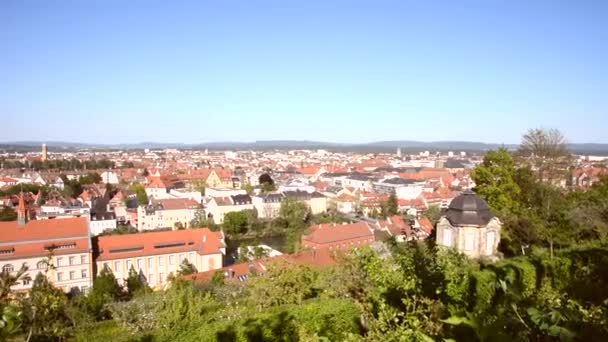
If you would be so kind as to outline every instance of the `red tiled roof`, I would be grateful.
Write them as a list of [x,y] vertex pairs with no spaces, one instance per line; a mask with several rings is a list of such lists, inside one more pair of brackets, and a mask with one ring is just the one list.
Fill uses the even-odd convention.
[[310,234],[302,236],[302,240],[320,244],[325,244],[364,237],[373,237],[373,233],[367,223],[363,222],[356,222],[358,223],[346,224],[325,224],[315,225],[310,228]]
[[69,248],[55,248],[53,254],[67,254],[79,252],[86,252],[90,250],[90,242],[88,228],[88,223],[86,218],[66,218],[64,219],[42,220],[29,221],[25,225],[21,225],[16,221],[0,222],[0,250],[5,251],[9,250],[13,253],[0,253],[0,260],[6,260],[17,258],[40,256],[48,255],[50,249],[60,246],[73,246]]
[[405,220],[401,216],[396,215],[389,217],[385,220],[379,220],[377,225],[381,228],[387,228],[393,236],[404,235],[410,236],[411,232],[411,228],[409,224],[405,222]]
[[418,222],[420,226],[421,230],[430,235],[433,229],[433,225],[429,219],[425,217],[420,217],[422,218],[418,219]]
[[308,265],[312,267],[324,267],[337,263],[336,257],[337,251],[331,251],[327,248],[318,248],[320,249],[309,250],[294,254],[285,254],[278,256],[230,265],[220,269],[197,273],[192,275],[184,276],[183,279],[192,280],[199,282],[209,282],[217,271],[229,274],[224,281],[233,282],[237,282],[246,280],[253,270],[259,274],[265,272],[269,263],[279,260],[283,260],[290,263],[296,263]]
[[[194,229],[170,231],[153,232],[110,236],[102,236],[98,238],[99,254],[98,261],[163,254],[195,251],[201,255],[214,254],[222,253],[220,249],[225,247],[218,234],[213,232],[206,228],[201,229]],[[170,245],[167,247],[156,248],[160,245]]]
[[165,210],[175,210],[190,209],[198,207],[198,203],[194,200],[185,198],[178,198],[172,199],[153,199],[152,202],[154,204],[161,204]]

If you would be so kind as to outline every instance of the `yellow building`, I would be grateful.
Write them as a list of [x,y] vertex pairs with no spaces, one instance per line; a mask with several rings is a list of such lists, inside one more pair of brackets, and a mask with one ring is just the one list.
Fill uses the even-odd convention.
[[176,276],[181,264],[185,259],[195,266],[198,272],[202,272],[222,268],[225,251],[224,237],[222,232],[212,232],[206,228],[201,229],[168,231],[99,237],[98,243],[99,247],[99,255],[96,261],[98,273],[105,268],[109,268],[122,286],[127,277],[131,267],[141,275],[150,287],[157,289],[163,288],[167,282],[167,277],[172,274]]

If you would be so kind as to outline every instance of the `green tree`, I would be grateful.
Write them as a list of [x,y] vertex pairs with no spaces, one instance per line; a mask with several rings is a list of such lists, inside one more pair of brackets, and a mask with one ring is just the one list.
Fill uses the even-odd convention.
[[70,323],[69,318],[66,313],[68,302],[66,295],[59,289],[52,285],[44,274],[39,273],[36,277],[29,293],[29,297],[21,302],[25,318],[25,329],[28,335],[28,340],[33,339],[35,340],[52,337],[56,339],[61,339],[66,337],[70,331]]
[[558,177],[560,172],[564,173],[569,165],[571,154],[567,146],[566,140],[562,133],[556,129],[530,129],[523,137],[519,148],[517,152],[524,162],[529,163],[537,172],[539,181],[547,181],[551,182],[556,177]]
[[139,205],[147,205],[149,201],[147,194],[143,185],[138,183],[135,183],[129,186],[129,190],[135,192],[137,199]]
[[184,258],[184,259],[180,265],[180,268],[177,273],[180,276],[193,274],[198,273],[197,269],[188,259]]
[[441,208],[437,205],[430,205],[424,212],[422,215],[430,220],[433,225],[435,225],[439,220],[441,216]]
[[205,190],[207,186],[206,182],[204,180],[200,179],[197,179],[193,181],[193,185],[192,183],[194,189],[199,192],[203,195],[205,194]]
[[106,267],[103,268],[99,274],[95,279],[92,289],[81,303],[85,311],[87,312],[97,319],[104,319],[109,317],[109,312],[105,306],[114,301],[121,299],[124,295],[123,291],[112,272]]
[[247,193],[247,194],[251,195],[253,193],[254,189],[252,185],[248,183],[244,183],[246,184],[242,184],[241,189],[245,190]]
[[398,198],[394,192],[392,192],[389,196],[386,202],[382,204],[381,208],[382,216],[383,217],[385,218],[389,216],[397,215],[399,212]]
[[271,262],[267,267],[267,271],[263,274],[255,276],[250,280],[249,289],[251,293],[251,297],[259,307],[266,307],[285,304],[301,304],[304,300],[313,296],[315,292],[315,285],[318,274],[314,269],[302,264],[291,264],[281,259]]
[[0,207],[0,221],[13,221],[17,220],[17,215],[16,211],[13,208],[3,205],[1,206]]
[[138,273],[132,265],[129,270],[127,279],[125,281],[127,288],[127,293],[132,297],[142,293],[148,292],[149,288],[145,279],[144,275],[140,272]]
[[515,200],[521,191],[514,179],[515,171],[515,163],[510,153],[504,147],[494,151],[489,151],[484,157],[483,162],[472,170],[471,177],[475,183],[475,192],[485,200],[492,209],[499,213],[505,213],[517,210],[518,204]]
[[309,215],[309,207],[303,202],[296,200],[292,198],[285,198],[281,203],[279,211],[279,218],[285,222],[286,227],[290,229],[297,230],[303,229],[306,225],[306,221]]
[[12,287],[21,281],[26,280],[30,280],[30,277],[27,275],[28,267],[24,262],[18,271],[14,272],[6,270],[2,270],[0,273],[0,301],[6,301],[12,291]]

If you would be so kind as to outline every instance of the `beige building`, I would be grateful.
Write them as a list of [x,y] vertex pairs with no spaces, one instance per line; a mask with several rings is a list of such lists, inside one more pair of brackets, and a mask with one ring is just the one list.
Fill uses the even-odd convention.
[[248,195],[235,195],[224,197],[212,197],[207,203],[205,209],[208,218],[212,218],[217,225],[223,223],[225,215],[231,212],[236,212],[249,209],[254,209],[252,202],[252,198]]
[[99,253],[96,263],[98,274],[105,266],[111,271],[122,286],[131,268],[137,271],[146,281],[150,287],[157,289],[163,288],[167,283],[167,277],[172,274],[177,276],[181,263],[186,259],[195,266],[198,272],[202,272],[222,268],[225,251],[224,237],[222,232],[211,232],[208,228],[167,231],[98,237]]
[[21,197],[18,212],[18,221],[0,222],[0,270],[4,272],[17,272],[24,263],[28,268],[27,277],[20,281],[12,288],[17,291],[26,291],[30,289],[37,274],[41,273],[45,274],[51,283],[66,292],[86,292],[92,285],[92,247],[87,218],[67,218],[59,220],[45,220],[27,221],[25,214],[25,205]]
[[190,223],[195,217],[196,211],[200,209],[200,204],[191,199],[176,198],[172,199],[152,199],[149,205],[138,207],[138,218],[137,227],[139,231],[159,229],[162,228],[169,228],[176,229],[180,225],[185,228],[189,227]]
[[483,257],[495,258],[498,254],[497,251],[502,225],[499,219],[493,215],[486,202],[480,198],[471,191],[465,191],[451,202],[446,214],[440,220],[437,225],[436,240],[439,245],[454,248],[470,257],[476,258]]

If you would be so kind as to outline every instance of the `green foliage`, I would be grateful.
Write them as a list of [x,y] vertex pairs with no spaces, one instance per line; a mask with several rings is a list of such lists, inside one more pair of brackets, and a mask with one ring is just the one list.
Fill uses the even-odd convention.
[[184,258],[184,259],[180,265],[180,269],[178,270],[177,274],[181,276],[184,275],[188,275],[198,273],[198,271],[196,268],[188,259]]
[[132,297],[139,294],[145,293],[150,291],[146,281],[145,277],[141,271],[139,273],[135,270],[133,266],[129,270],[127,279],[125,281],[127,287],[127,291],[128,295]]
[[44,274],[38,273],[34,281],[28,297],[21,301],[21,309],[24,314],[24,330],[35,340],[52,337],[58,339],[68,336],[70,332],[70,319],[66,312],[68,300],[65,294],[59,289],[52,285]]
[[254,303],[261,308],[286,304],[300,304],[306,299],[312,297],[316,290],[315,286],[318,273],[309,267],[301,264],[290,264],[281,259],[269,263],[265,273],[251,278],[249,284],[249,290]]
[[83,311],[97,319],[104,319],[109,318],[110,314],[106,306],[110,303],[118,300],[124,297],[124,294],[113,273],[106,267],[104,267],[96,278],[90,291],[86,297],[79,303]]
[[254,229],[259,224],[257,218],[257,212],[252,209],[247,209],[242,211],[232,212],[226,213],[224,217],[223,227],[226,234],[231,235],[235,235],[247,233],[250,230]]
[[441,209],[439,206],[435,205],[430,205],[428,209],[424,211],[423,216],[429,219],[430,222],[434,225],[438,222],[441,216]]
[[243,184],[242,183],[241,189],[245,190],[247,193],[247,194],[251,195],[253,193],[254,189],[254,188],[251,184],[247,183]]
[[135,192],[137,199],[139,205],[147,205],[149,201],[147,194],[143,185],[138,183],[134,183],[129,186],[129,190]]
[[476,193],[486,200],[489,206],[497,212],[502,213],[516,211],[518,203],[513,199],[522,191],[514,180],[515,170],[515,163],[510,153],[505,148],[501,148],[495,151],[489,151],[484,157],[482,164],[478,165],[471,173],[471,177],[476,185],[475,189]]
[[16,211],[13,208],[3,205],[1,206],[0,207],[0,221],[13,221],[17,220],[17,215]]
[[399,214],[399,210],[398,199],[395,193],[393,191],[389,196],[386,202],[381,204],[381,208],[380,213],[381,217],[384,218],[395,215]]

